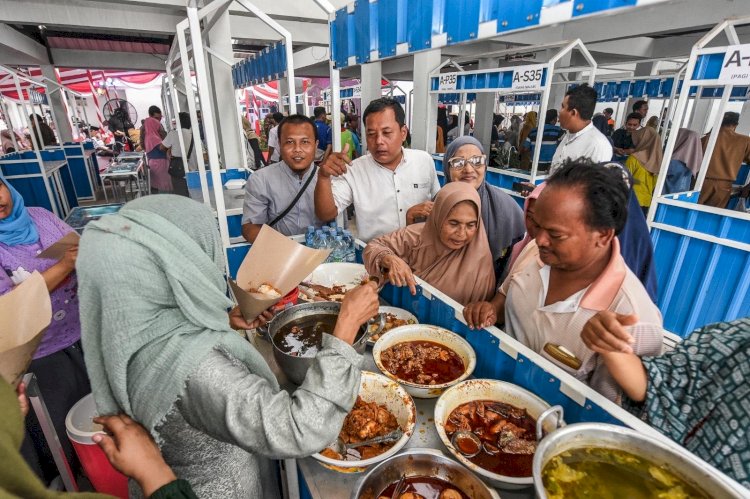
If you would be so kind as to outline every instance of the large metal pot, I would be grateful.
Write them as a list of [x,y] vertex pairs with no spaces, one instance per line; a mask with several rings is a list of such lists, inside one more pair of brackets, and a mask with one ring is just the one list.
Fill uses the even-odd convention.
[[543,484],[542,471],[551,458],[563,452],[580,447],[599,447],[617,449],[641,456],[659,465],[666,465],[680,477],[701,489],[710,497],[733,498],[746,497],[746,490],[744,496],[734,483],[718,471],[685,450],[674,442],[658,439],[625,427],[601,423],[580,423],[566,426],[547,435],[540,443],[534,456],[533,467],[534,484],[537,495],[540,499],[547,499],[547,494]]
[[460,489],[467,495],[474,499],[499,499],[498,493],[487,486],[473,473],[437,450],[412,448],[405,451],[377,465],[367,474],[352,494],[351,499],[377,499],[377,495],[391,484],[398,481],[404,473],[407,477],[416,476],[429,476],[439,478],[448,482]]
[[[298,385],[302,384],[306,375],[307,371],[314,361],[315,357],[299,357],[290,355],[282,351],[274,341],[275,334],[283,327],[291,322],[304,317],[316,315],[339,315],[341,303],[335,302],[314,302],[293,306],[276,315],[268,325],[268,338],[273,346],[274,358],[281,369],[290,381]],[[365,352],[369,335],[367,331],[371,323],[369,322],[361,327],[352,346],[360,355]],[[381,313],[378,331],[382,330],[384,323],[384,317]]]

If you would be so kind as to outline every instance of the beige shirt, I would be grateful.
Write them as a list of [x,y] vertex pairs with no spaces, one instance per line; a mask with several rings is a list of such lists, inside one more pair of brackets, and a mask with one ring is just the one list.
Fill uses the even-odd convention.
[[[550,268],[537,258],[527,258],[538,251],[535,244],[528,244],[529,250],[514,268],[500,290],[507,296],[505,307],[505,331],[533,350],[551,361],[578,379],[586,383],[609,399],[619,403],[622,391],[609,373],[600,356],[587,348],[580,336],[583,327],[598,311],[607,310],[622,314],[636,314],[640,318],[637,325],[627,328],[634,338],[633,351],[637,356],[653,356],[661,354],[663,337],[662,318],[660,312],[637,277],[628,269],[620,254],[619,243],[615,237],[611,259],[604,271],[591,285],[562,301],[544,306],[548,288]],[[582,361],[580,369],[575,370],[553,358],[543,350],[546,343],[564,347]]]

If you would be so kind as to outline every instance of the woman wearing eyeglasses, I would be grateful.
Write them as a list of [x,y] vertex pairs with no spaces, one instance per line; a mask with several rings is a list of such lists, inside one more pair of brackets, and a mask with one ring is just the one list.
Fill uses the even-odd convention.
[[456,182],[446,186],[438,192],[431,212],[428,216],[426,222],[413,224],[370,241],[364,252],[364,263],[370,275],[385,277],[395,286],[408,286],[412,294],[416,293],[415,275],[427,282],[463,305],[472,301],[488,299],[494,295],[495,283],[490,248],[481,218],[482,206],[479,195],[475,188],[463,182]]
[[500,282],[514,244],[523,238],[526,231],[523,212],[513,198],[497,187],[489,184],[485,181],[486,167],[486,157],[481,143],[472,136],[463,136],[452,142],[447,149],[443,161],[443,169],[446,182],[458,181],[470,184],[476,189],[481,201],[481,216],[490,246],[496,282]]

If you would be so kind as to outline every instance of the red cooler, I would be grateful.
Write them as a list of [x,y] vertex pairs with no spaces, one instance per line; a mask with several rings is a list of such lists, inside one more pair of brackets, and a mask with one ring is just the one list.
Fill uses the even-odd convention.
[[128,479],[113,468],[102,450],[91,438],[96,434],[102,432],[102,426],[94,423],[93,419],[96,415],[96,409],[92,393],[88,394],[74,405],[67,414],[66,421],[66,432],[88,478],[97,492],[108,494],[124,499],[128,499]]

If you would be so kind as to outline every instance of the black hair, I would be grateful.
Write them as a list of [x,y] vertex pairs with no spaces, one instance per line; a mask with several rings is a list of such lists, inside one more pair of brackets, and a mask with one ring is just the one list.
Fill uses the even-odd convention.
[[591,120],[596,106],[597,96],[597,92],[587,84],[582,84],[568,90],[565,95],[568,97],[568,110],[577,110],[582,120]]
[[162,112],[160,108],[157,106],[153,105],[148,108],[148,113],[151,118],[154,114],[162,114]]
[[547,179],[547,189],[555,187],[572,188],[580,189],[583,195],[585,205],[584,221],[588,227],[599,230],[614,229],[616,235],[621,232],[626,222],[629,197],[629,188],[624,180],[623,169],[594,163],[585,159],[567,160],[560,169]]
[[185,129],[191,129],[191,122],[189,113],[185,112],[179,112],[178,115],[180,126],[180,128]]
[[280,112],[274,112],[272,115],[273,120],[278,124],[284,119],[284,115]]
[[311,126],[316,141],[319,141],[318,137],[317,128],[312,118],[309,117],[302,114],[296,114],[285,117],[279,124],[277,132],[278,132],[279,143],[282,139],[282,131],[285,125],[294,125],[307,124]]
[[383,98],[376,99],[370,102],[364,111],[363,116],[363,121],[366,126],[367,118],[370,114],[382,112],[389,108],[393,110],[396,120],[400,127],[405,126],[405,113],[403,108],[398,101],[391,97],[381,97]]
[[325,118],[326,112],[325,108],[321,106],[319,106],[314,108],[314,116],[316,119],[322,116],[323,117]]
[[632,106],[632,108],[633,112],[637,112],[639,109],[645,105],[647,105],[647,101],[645,100],[637,100]]
[[739,123],[740,114],[736,112],[726,112],[723,117],[721,127],[733,126],[737,126]]
[[603,110],[603,113],[607,113],[611,115],[615,113],[614,112],[613,108],[609,107]]
[[558,117],[558,113],[557,110],[553,109],[549,109],[546,111],[545,118],[545,124],[552,124],[556,123]]
[[493,117],[493,125],[498,126],[503,122],[505,118],[501,115],[499,114],[495,114]]
[[629,113],[626,119],[626,122],[632,119],[639,121],[639,124],[643,119],[643,118],[641,114],[636,112],[632,112],[630,113]]

